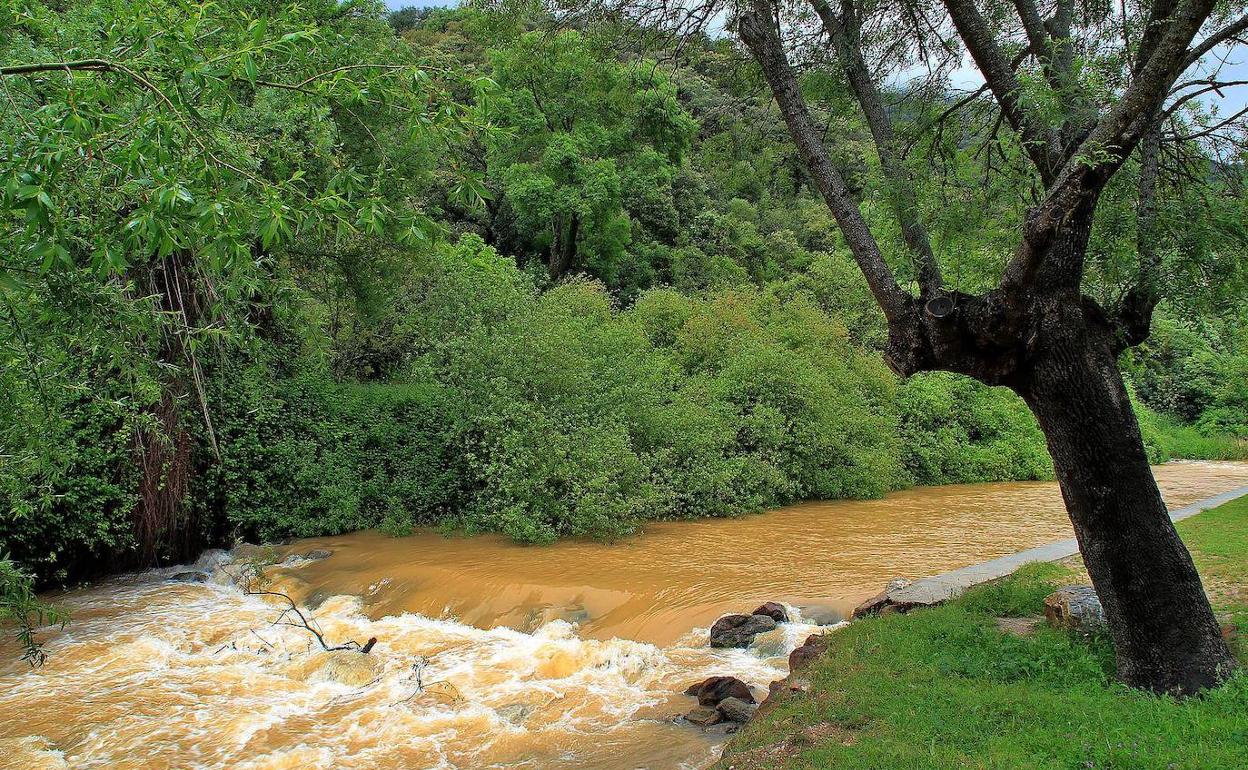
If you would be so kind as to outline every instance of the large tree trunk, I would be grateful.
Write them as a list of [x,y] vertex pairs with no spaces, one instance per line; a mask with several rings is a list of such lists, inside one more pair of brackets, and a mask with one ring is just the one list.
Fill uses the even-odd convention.
[[[1189,694],[1222,681],[1235,665],[1220,634],[1189,554],[1177,536],[1148,465],[1142,440],[1116,361],[1119,350],[1146,338],[1154,298],[1146,294],[1134,321],[1116,311],[1113,321],[1095,301],[1080,295],[1087,244],[1099,193],[1132,151],[1179,74],[1191,64],[1187,48],[1215,6],[1211,0],[1153,4],[1130,86],[1099,117],[1079,105],[1062,119],[1079,141],[1061,142],[1051,132],[1050,115],[1039,116],[1020,99],[1018,65],[1007,60],[996,33],[973,2],[947,0],[942,4],[1045,185],[1043,200],[1026,215],[1020,245],[996,288],[977,296],[944,289],[932,263],[919,298],[901,289],[871,228],[830,157],[823,136],[812,119],[781,38],[776,3],[754,0],[739,18],[738,32],[762,69],[800,155],[825,200],[890,328],[884,359],[901,376],[938,369],[971,376],[987,384],[1009,386],[1025,398],[1043,430],[1084,558],[1108,617],[1123,681],[1153,690]],[[876,87],[864,71],[854,3],[829,4],[810,2],[839,45],[839,56],[881,152],[881,167],[894,184],[907,184],[905,169],[886,161],[892,134],[887,110],[879,108]],[[921,267],[934,260],[916,228],[908,230],[907,245]],[[1055,19],[1053,31],[1040,22],[1027,32],[1064,38],[1068,23]],[[1059,56],[1048,56],[1045,67],[1061,66]],[[1224,35],[1243,31],[1232,24]],[[897,217],[907,233],[905,215]]]
[[1177,534],[1153,477],[1136,418],[1116,362],[1114,339],[1099,310],[1092,302],[1048,301],[1040,299],[1035,309],[1036,328],[1030,364],[1017,387],[1043,430],[1083,558],[1105,610],[1116,651],[1119,678],[1129,685],[1186,696],[1222,682],[1235,666],[1222,637],[1190,555]]

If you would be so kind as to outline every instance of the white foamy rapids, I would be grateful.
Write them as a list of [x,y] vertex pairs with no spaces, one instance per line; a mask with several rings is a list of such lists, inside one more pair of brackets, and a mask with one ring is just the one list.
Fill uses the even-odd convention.
[[705,629],[694,630],[668,648],[623,639],[585,640],[568,621],[552,621],[530,634],[502,627],[484,630],[450,620],[407,614],[368,619],[358,597],[331,596],[309,615],[330,645],[378,638],[372,653],[322,650],[308,630],[291,625],[280,600],[243,594],[223,575],[221,555],[209,555],[196,568],[215,571],[208,582],[170,582],[177,569],[126,577],[63,599],[74,621],[47,644],[48,663],[35,671],[4,663],[0,678],[0,767],[216,768],[619,768],[692,768],[705,765],[718,751],[713,737],[672,720],[693,703],[679,694],[691,683],[713,675],[735,675],[755,687],[761,699],[769,682],[784,675],[788,651],[821,628],[795,621],[759,637],[754,650],[711,650]]

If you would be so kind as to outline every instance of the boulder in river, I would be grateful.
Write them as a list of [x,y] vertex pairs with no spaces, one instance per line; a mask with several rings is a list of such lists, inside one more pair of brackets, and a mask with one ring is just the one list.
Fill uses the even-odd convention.
[[768,658],[782,657],[786,655],[790,645],[790,635],[787,628],[779,625],[770,631],[760,633],[755,636],[749,648],[753,652],[761,657]]
[[733,697],[729,697],[720,702],[716,708],[722,717],[729,722],[745,723],[752,719],[758,710],[758,705]]
[[297,567],[312,561],[318,561],[330,558],[333,552],[325,549],[314,549],[302,554],[297,554],[293,553],[289,555],[281,562],[280,566],[287,567]]
[[229,552],[222,549],[208,549],[202,553],[196,561],[193,566],[197,570],[201,570],[211,573],[227,565],[231,562],[231,556]]
[[755,616],[765,616],[769,617],[778,623],[784,623],[790,621],[785,606],[777,602],[766,602],[754,610],[751,614]]
[[190,570],[173,573],[168,579],[173,582],[190,583],[201,583],[208,582],[210,576],[208,573],[196,570]]
[[689,711],[683,718],[688,722],[698,726],[705,727],[713,725],[722,721],[723,718],[718,709],[700,706]]
[[1104,611],[1094,588],[1086,585],[1069,585],[1058,589],[1044,599],[1045,616],[1051,626],[1090,633],[1102,628],[1107,624]]
[[732,697],[751,704],[756,702],[749,686],[737,678],[728,676],[715,676],[693,685],[684,691],[684,694],[697,697],[700,705],[706,707],[715,707],[724,699]]
[[722,617],[715,622],[710,631],[710,646],[714,648],[744,648],[749,646],[757,634],[774,629],[777,625],[775,620],[765,615],[748,615],[734,614]]
[[522,725],[535,710],[535,706],[531,704],[521,703],[512,703],[500,707],[496,709],[496,713],[504,720],[514,725],[518,726]]
[[846,620],[845,613],[840,609],[831,605],[815,604],[813,605],[805,605],[797,607],[802,622],[820,626],[826,626],[835,625]]

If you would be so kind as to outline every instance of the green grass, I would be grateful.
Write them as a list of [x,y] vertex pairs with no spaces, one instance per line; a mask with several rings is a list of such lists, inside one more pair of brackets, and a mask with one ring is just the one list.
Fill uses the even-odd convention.
[[1239,640],[1236,652],[1248,668],[1248,497],[1243,497],[1179,523],[1177,528],[1191,551],[1204,580],[1207,591],[1216,611],[1230,614],[1239,628]]
[[1181,536],[1192,552],[1203,576],[1216,580],[1236,583],[1248,592],[1248,496],[1235,500],[1178,523],[1177,527]]
[[[1071,579],[1071,571],[1053,564],[1035,564],[1002,581],[970,591],[960,600],[939,608],[860,621],[832,635],[829,651],[802,675],[812,682],[809,693],[789,695],[739,733],[719,768],[878,768],[882,770],[945,768],[1111,768],[1141,770],[1248,768],[1248,674],[1242,671],[1221,689],[1183,702],[1129,690],[1113,681],[1113,655],[1107,639],[1085,639],[1041,626],[1030,638],[1000,632],[993,617],[1039,615],[1046,593]],[[1248,497],[1187,520],[1179,526],[1220,610],[1234,612],[1244,634],[1248,626]]]

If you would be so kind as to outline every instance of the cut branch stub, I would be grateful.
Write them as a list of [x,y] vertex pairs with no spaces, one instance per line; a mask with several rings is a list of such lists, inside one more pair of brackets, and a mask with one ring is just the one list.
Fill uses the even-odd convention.
[[938,296],[928,301],[925,307],[927,314],[932,317],[938,319],[943,319],[950,315],[954,309],[954,304],[952,299],[947,296]]

